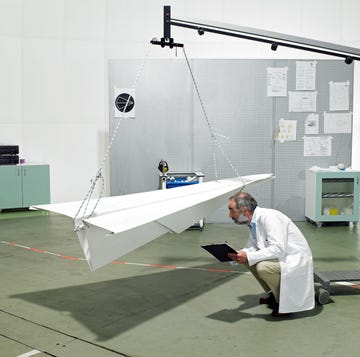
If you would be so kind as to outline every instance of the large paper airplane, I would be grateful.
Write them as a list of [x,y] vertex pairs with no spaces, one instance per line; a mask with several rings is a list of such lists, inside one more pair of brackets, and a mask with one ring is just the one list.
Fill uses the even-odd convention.
[[[246,186],[272,179],[273,174],[260,174],[213,181],[192,185],[187,185],[165,190],[159,190],[126,195],[101,198],[93,214],[90,218],[79,217],[75,219],[75,227],[81,225],[81,229],[76,230],[83,252],[91,270],[97,269],[166,233],[181,233],[201,219],[207,217],[210,213],[226,204],[228,198]],[[34,208],[53,212],[75,218],[82,202],[68,202],[64,203],[34,206]],[[89,207],[95,205],[96,199],[89,201]]]

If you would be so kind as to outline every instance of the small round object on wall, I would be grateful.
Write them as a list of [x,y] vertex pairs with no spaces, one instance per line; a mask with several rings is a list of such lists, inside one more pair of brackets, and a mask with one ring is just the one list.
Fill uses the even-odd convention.
[[127,113],[131,111],[134,108],[135,102],[134,98],[129,94],[127,93],[122,93],[118,95],[115,100],[115,105],[118,110],[123,113]]

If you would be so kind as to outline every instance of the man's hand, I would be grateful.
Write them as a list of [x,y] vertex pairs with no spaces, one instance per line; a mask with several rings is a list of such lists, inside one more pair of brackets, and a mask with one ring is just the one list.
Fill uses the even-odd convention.
[[247,255],[245,251],[239,250],[236,254],[234,253],[230,253],[229,252],[228,257],[234,261],[235,261],[241,264],[244,264],[248,262],[247,257]]

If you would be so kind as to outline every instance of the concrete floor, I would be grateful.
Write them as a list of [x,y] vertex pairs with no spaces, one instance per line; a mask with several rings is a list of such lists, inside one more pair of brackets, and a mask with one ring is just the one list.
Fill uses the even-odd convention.
[[[204,231],[190,230],[180,235],[166,235],[119,259],[120,264],[112,264],[91,273],[82,257],[82,253],[70,219],[59,215],[27,211],[23,212],[3,212],[0,216],[0,357],[20,356],[118,356],[158,357],[179,356],[184,357],[211,356],[235,357],[242,356],[358,356],[358,334],[360,310],[360,286],[331,284],[331,301],[325,305],[317,305],[313,311],[294,314],[287,318],[274,318],[266,306],[257,304],[262,292],[256,281],[242,266],[233,267],[226,263],[218,263],[200,248],[201,244],[226,240],[236,248],[241,248],[247,238],[247,229],[233,224],[206,224]],[[360,230],[351,226],[326,226],[319,228],[302,221],[298,225],[308,239],[313,252],[315,268],[323,271],[360,269]]]

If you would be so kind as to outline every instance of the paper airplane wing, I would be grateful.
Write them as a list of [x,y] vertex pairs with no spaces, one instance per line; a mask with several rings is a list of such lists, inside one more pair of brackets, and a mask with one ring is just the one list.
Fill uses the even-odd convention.
[[[102,198],[91,218],[81,219],[85,224],[84,228],[76,231],[86,259],[91,270],[97,269],[162,235],[169,232],[180,233],[218,208],[224,205],[230,196],[246,186],[274,178],[272,174],[263,174],[238,177],[234,178],[208,182],[194,185],[182,186],[166,190],[159,190],[121,196]],[[74,218],[82,202],[69,202],[65,203],[34,206],[34,208],[56,212]]]

